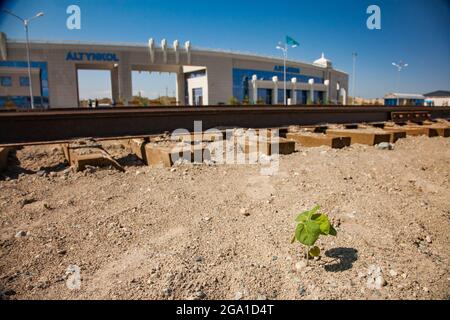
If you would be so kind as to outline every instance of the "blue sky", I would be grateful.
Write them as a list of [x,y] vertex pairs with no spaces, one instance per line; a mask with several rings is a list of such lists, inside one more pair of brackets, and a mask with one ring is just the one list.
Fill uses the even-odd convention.
[[[185,1],[95,0],[42,0],[38,1],[26,0],[12,1],[3,1],[3,6],[22,16],[31,16],[40,11],[45,11],[45,16],[33,22],[31,29],[31,39],[130,42],[146,43],[150,36],[158,40],[165,38],[171,43],[175,38],[183,42],[190,39],[194,47],[225,49],[277,56],[281,53],[275,49],[276,43],[288,34],[299,42],[301,46],[290,51],[290,58],[311,63],[323,53],[333,61],[335,68],[352,73],[352,51],[358,51],[356,95],[367,97],[380,97],[395,87],[396,70],[390,63],[402,59],[410,65],[402,73],[396,91],[416,93],[423,93],[436,90],[450,90],[450,2],[446,0],[346,0],[262,1],[252,0],[228,1],[196,0]],[[159,77],[140,74],[132,76],[134,89],[154,94],[158,93],[165,94],[166,85],[170,94],[174,89],[174,76]],[[23,30],[15,19],[0,14],[0,29],[11,38],[24,38]],[[67,30],[66,25],[66,7],[72,4],[80,5],[81,10],[82,30]],[[366,28],[367,7],[373,3],[381,7],[381,30],[370,30]],[[84,78],[86,90],[97,91],[105,90],[105,86],[99,87],[101,75]]]

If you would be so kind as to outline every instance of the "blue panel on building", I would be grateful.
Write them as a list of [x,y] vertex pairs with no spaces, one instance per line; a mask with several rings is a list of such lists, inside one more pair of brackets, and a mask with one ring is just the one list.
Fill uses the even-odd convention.
[[[33,99],[36,106],[40,106],[47,107],[49,104],[49,94],[48,77],[47,62],[43,62],[31,61],[30,65],[32,69],[33,68],[40,69],[40,78],[41,96],[34,96]],[[0,108],[3,108],[8,101],[14,103],[15,106],[20,107],[26,108],[30,107],[30,100],[29,96],[0,96]],[[0,61],[0,67],[23,68],[27,68],[29,64],[25,61]]]
[[[248,93],[246,86],[249,80],[251,80],[253,75],[256,75],[258,80],[267,80],[271,81],[274,76],[277,76],[280,84],[282,84],[284,80],[284,72],[268,71],[245,69],[239,69],[233,68],[233,96],[239,100],[239,101],[243,101],[245,97]],[[315,83],[323,84],[323,78],[309,76],[305,75],[301,75],[296,73],[292,73],[286,72],[286,81],[290,82],[293,78],[297,78],[297,81],[301,83],[307,83],[310,78],[314,79]],[[278,94],[278,99],[280,103],[284,102],[283,92],[282,95]],[[281,102],[280,101],[281,96]]]

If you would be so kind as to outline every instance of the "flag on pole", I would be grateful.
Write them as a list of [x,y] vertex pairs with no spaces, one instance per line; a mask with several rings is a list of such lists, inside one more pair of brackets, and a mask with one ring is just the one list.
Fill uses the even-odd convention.
[[288,36],[286,36],[286,44],[291,46],[294,47],[299,46],[299,43],[295,40],[292,38]]

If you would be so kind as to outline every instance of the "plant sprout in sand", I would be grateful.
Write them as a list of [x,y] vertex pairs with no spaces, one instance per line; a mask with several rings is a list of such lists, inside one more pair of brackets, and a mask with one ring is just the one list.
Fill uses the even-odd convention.
[[307,264],[310,256],[315,257],[320,255],[320,249],[316,246],[314,246],[320,235],[331,235],[336,236],[337,232],[331,224],[328,218],[325,214],[318,213],[320,206],[316,205],[313,209],[304,212],[298,215],[295,221],[298,222],[293,239],[292,239],[291,243],[294,243],[296,240],[305,245],[307,250],[306,254]]

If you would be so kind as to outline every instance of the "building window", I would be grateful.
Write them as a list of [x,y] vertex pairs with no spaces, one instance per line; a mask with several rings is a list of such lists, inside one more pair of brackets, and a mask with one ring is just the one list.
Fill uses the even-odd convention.
[[193,105],[195,106],[199,106],[203,105],[203,92],[202,88],[194,88],[193,90],[192,88],[193,98]]
[[11,87],[12,85],[12,78],[9,76],[1,76],[0,78],[0,82],[1,86],[6,87]]
[[271,105],[272,103],[272,95],[273,89],[258,88],[257,90],[258,100],[256,103],[261,104]]
[[201,70],[185,73],[185,77],[186,79],[190,79],[202,77],[206,76],[206,69],[202,69],[204,70]]
[[20,77],[20,86],[23,87],[28,87],[29,85],[29,78],[27,76],[24,76]]
[[243,80],[243,91],[244,89],[243,96],[243,101],[245,101],[245,100],[249,101],[249,77],[247,76],[245,76]]

